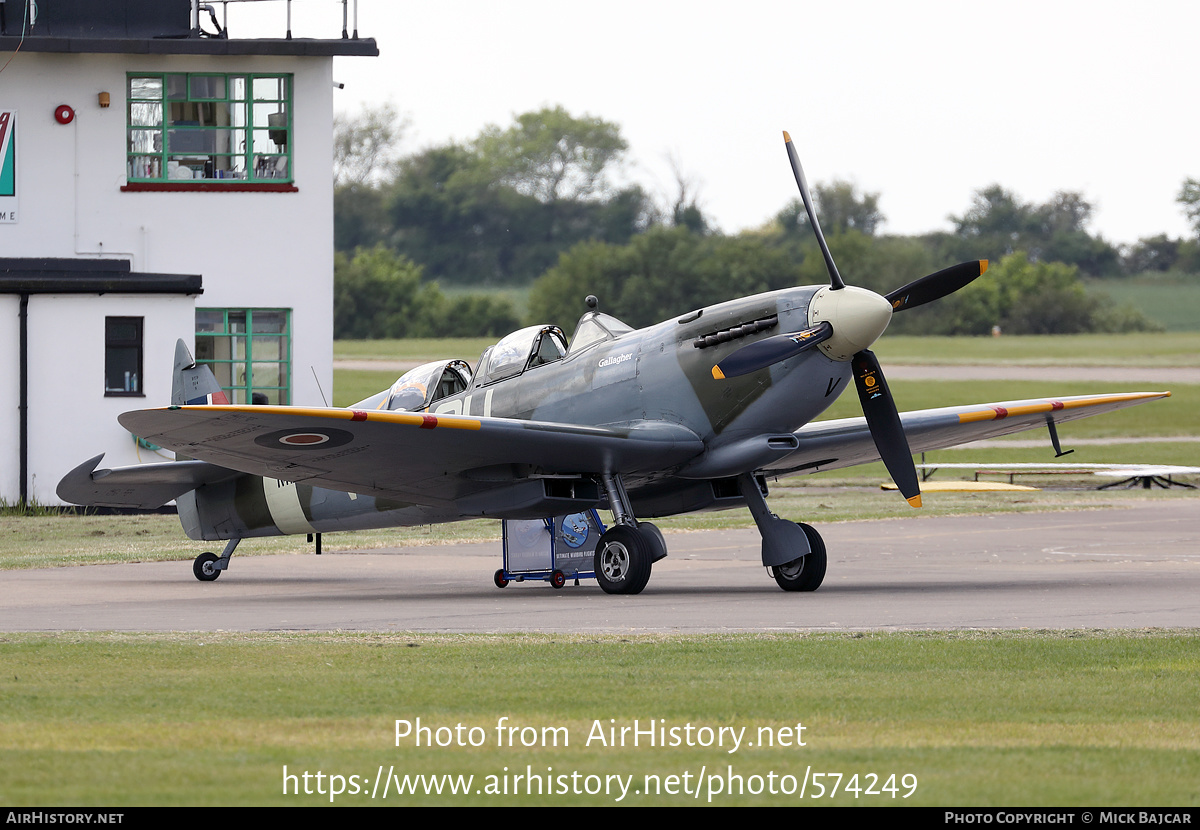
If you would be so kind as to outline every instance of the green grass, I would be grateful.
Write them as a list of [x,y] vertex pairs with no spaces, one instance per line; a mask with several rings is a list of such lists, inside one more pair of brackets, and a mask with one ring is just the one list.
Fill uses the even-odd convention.
[[1107,294],[1119,304],[1130,303],[1151,319],[1165,327],[1168,332],[1197,332],[1200,328],[1200,282],[1178,283],[1163,282],[1149,279],[1122,279],[1097,281],[1089,283],[1089,289]]
[[380,370],[338,369],[334,371],[334,387],[332,397],[332,405],[338,407],[350,406],[390,387],[400,375],[396,371]]
[[1200,331],[1184,332],[1113,334],[1004,336],[1000,337],[922,337],[885,335],[872,347],[886,370],[889,364],[1006,364],[1060,366],[1179,366],[1195,368],[1200,350]]
[[339,340],[334,342],[334,360],[394,360],[427,362],[440,359],[459,358],[465,359],[473,365],[484,349],[496,342],[496,338],[414,338],[408,339],[373,340]]
[[[283,796],[283,770],[374,778],[380,765],[399,774],[469,774],[477,777],[524,771],[633,776],[639,790],[646,775],[721,774],[804,777],[806,771],[830,773],[916,776],[912,798],[839,796],[804,802],[811,805],[1196,806],[1200,758],[1200,640],[1195,633],[842,634],[674,637],[201,634],[159,635],[0,635],[0,800],[8,806],[323,805],[329,795]],[[804,746],[677,747],[605,747],[586,739],[613,719],[618,727],[661,719],[669,726],[744,727],[746,740],[803,724]],[[336,804],[608,805],[615,799],[602,795],[475,795],[412,796],[381,801],[345,794]],[[411,738],[396,739],[395,720],[417,720],[427,727],[480,727],[483,746],[417,748]],[[502,716],[514,727],[565,728],[568,746],[497,747],[495,726]],[[798,804],[796,795],[721,795],[713,804]],[[686,795],[631,795],[625,804],[703,804]]]
[[[175,515],[77,515],[57,513],[37,516],[0,516],[0,570],[54,567],[90,564],[189,560],[206,550],[221,551],[224,542],[198,542],[189,540],[184,534]],[[411,545],[439,545],[473,541],[500,540],[500,524],[486,519],[439,525],[327,534],[323,534],[323,552],[331,552]],[[238,549],[236,556],[311,553],[312,547],[303,535],[247,539]]]

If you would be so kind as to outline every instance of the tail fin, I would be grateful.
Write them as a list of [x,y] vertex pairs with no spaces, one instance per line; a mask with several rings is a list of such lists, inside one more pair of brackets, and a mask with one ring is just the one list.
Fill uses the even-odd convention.
[[181,339],[177,341],[174,366],[171,405],[229,404],[228,399],[209,367],[197,365],[184,341]]

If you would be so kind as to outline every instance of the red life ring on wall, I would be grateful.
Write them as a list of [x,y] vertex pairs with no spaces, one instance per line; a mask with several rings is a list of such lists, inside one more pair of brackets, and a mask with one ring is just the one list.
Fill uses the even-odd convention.
[[69,106],[64,104],[58,106],[55,111],[55,118],[58,123],[65,125],[70,123],[74,119],[75,115],[74,110]]

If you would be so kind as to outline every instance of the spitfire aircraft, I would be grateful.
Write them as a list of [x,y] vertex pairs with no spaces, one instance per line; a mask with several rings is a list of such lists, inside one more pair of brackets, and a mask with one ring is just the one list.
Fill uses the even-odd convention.
[[[650,577],[653,563],[668,555],[662,535],[646,518],[739,506],[747,506],[762,537],[762,562],[785,591],[813,591],[821,585],[826,569],[826,547],[815,529],[774,516],[766,501],[768,478],[835,469],[882,459],[904,498],[917,507],[921,496],[912,454],[1044,426],[1057,443],[1056,424],[1166,396],[1165,392],[1068,397],[898,412],[871,346],[884,331],[892,315],[949,295],[982,274],[987,262],[965,262],[882,295],[844,283],[822,233],[795,149],[785,132],[785,145],[831,284],[791,288],[728,301],[637,330],[600,311],[593,297],[569,341],[556,325],[531,326],[508,335],[483,353],[473,372],[461,359],[431,363],[408,372],[390,388],[347,409],[228,405],[208,368],[195,365],[182,341],[177,352],[172,406],[124,413],[118,420],[128,431],[178,453],[177,461],[105,470],[96,456],[67,475],[58,486],[60,498],[80,504],[151,508],[175,500],[185,532],[193,539],[229,540],[221,557],[205,552],[193,564],[197,579],[216,580],[242,538],[440,523],[469,518],[538,519],[600,508],[612,511],[615,523],[600,537],[594,552],[594,574],[605,593],[639,594]],[[864,418],[814,421],[852,382],[862,403]]]

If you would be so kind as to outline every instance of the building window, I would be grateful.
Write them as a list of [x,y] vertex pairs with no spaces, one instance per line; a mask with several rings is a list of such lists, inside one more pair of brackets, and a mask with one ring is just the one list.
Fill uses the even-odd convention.
[[143,365],[143,317],[105,317],[105,396],[144,396],[140,383]]
[[290,309],[196,309],[196,362],[209,366],[231,402],[236,404],[261,403],[290,405]]
[[292,129],[291,75],[188,73],[128,74],[127,176],[130,183],[222,182],[227,184],[291,182]]

